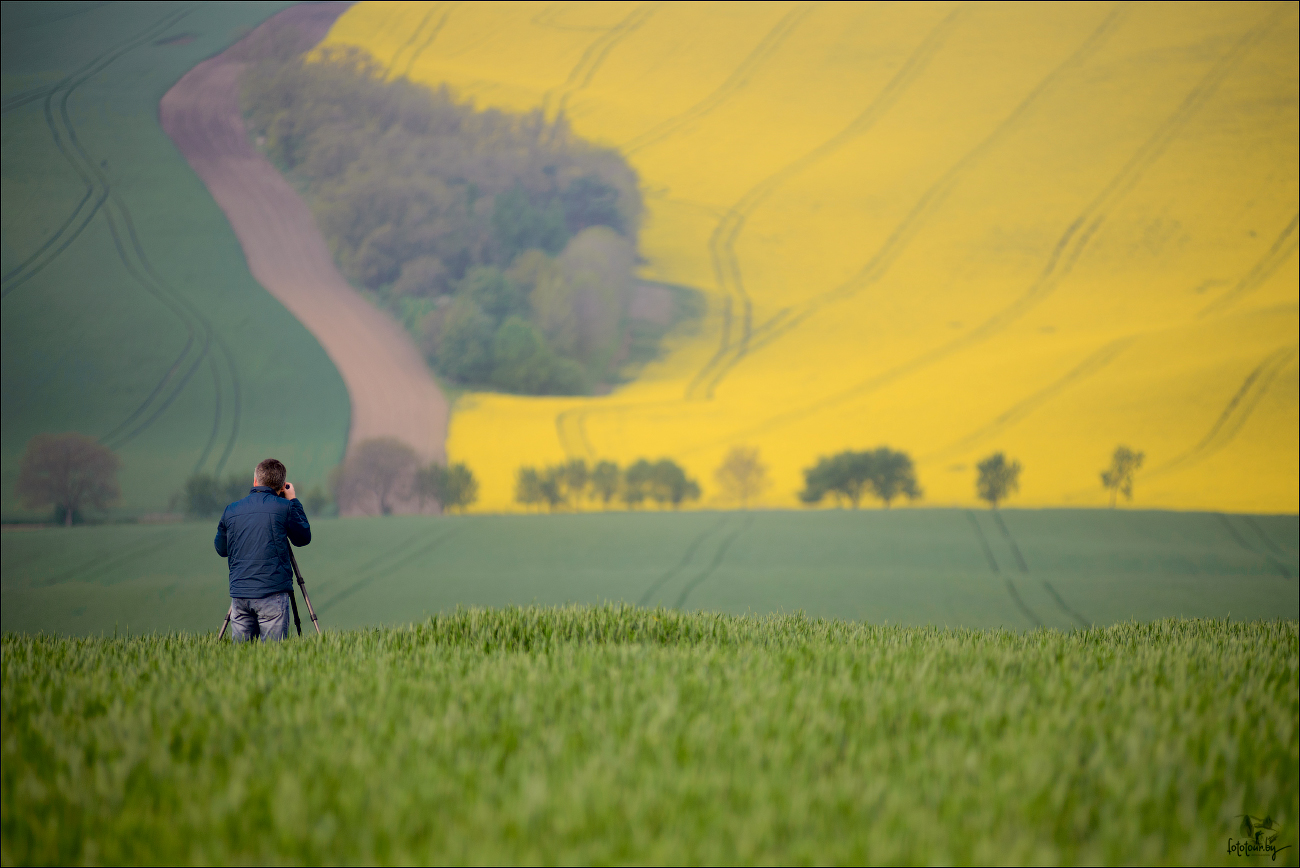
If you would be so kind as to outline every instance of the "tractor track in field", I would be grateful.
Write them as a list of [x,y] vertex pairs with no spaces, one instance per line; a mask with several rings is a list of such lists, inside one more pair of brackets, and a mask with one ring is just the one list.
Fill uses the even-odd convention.
[[[896,260],[935,214],[964,177],[1009,134],[1015,130],[1044,97],[1070,73],[1080,67],[1102,47],[1122,22],[1129,4],[1119,4],[1072,54],[1040,81],[998,126],[943,174],[918,200],[859,272],[847,281],[802,305],[799,310],[787,309],[779,312],[756,329],[747,348],[747,355],[785,336],[827,305],[848,299],[882,279]],[[737,356],[714,374],[710,393],[742,359]]]
[[724,516],[721,520],[711,525],[693,539],[688,545],[679,561],[651,584],[638,601],[638,606],[648,606],[656,593],[669,581],[686,569],[698,548],[708,537],[721,528],[730,520],[730,516]]
[[[1022,295],[969,332],[880,373],[871,376],[850,387],[796,409],[781,413],[745,430],[728,435],[727,441],[754,436],[797,422],[811,414],[879,390],[961,352],[991,340],[1050,296],[1070,273],[1110,213],[1176,139],[1186,125],[1248,53],[1279,21],[1286,9],[1280,8],[1243,34],[1211,66],[1168,118],[1163,120],[1121,168],[1066,226],[1038,277]],[[1047,80],[1013,112],[1013,118],[1023,113]],[[806,319],[806,313],[786,321],[780,333]],[[1048,76],[1049,81],[1074,64],[1068,61]],[[1090,43],[1109,30],[1106,22],[1090,39]],[[923,202],[943,186],[942,180],[923,198]],[[839,294],[854,286],[855,280],[832,292]],[[990,141],[986,139],[976,150],[983,148]]]
[[542,100],[542,115],[557,118],[564,115],[573,96],[589,86],[598,71],[615,47],[624,39],[641,27],[653,15],[660,3],[646,3],[636,8],[617,24],[605,31],[588,45],[562,85],[546,92]]
[[[1020,548],[1000,512],[994,510],[992,514],[995,522],[1011,550],[1019,570],[1027,578],[1030,574],[1030,568]],[[1058,591],[1045,579],[1040,579],[1040,583],[1062,613],[1072,620],[1083,629],[1087,629],[1092,625],[1067,603]]]
[[[1000,569],[989,542],[972,510],[966,509],[965,513],[976,535],[991,571],[1002,578],[1008,594],[1017,608],[1035,627],[1042,628],[1046,625],[1033,609],[1025,602],[1011,578]],[[1029,566],[1016,540],[999,512],[993,509],[992,518],[1012,553],[1018,572],[1027,578],[1031,575]],[[1082,629],[1089,629],[1091,624],[1068,603],[1051,583],[1045,579],[1040,579],[1040,583],[1059,610]]]
[[1034,627],[1040,628],[1044,626],[1043,622],[1037,615],[1025,602],[1009,576],[1002,572],[993,553],[991,546],[973,511],[968,509],[965,513],[976,535],[988,563],[994,574],[1003,579],[1004,585],[1010,598],[1017,609]]
[[1269,390],[1278,375],[1287,368],[1300,350],[1300,345],[1290,344],[1273,350],[1249,372],[1241,385],[1232,396],[1206,434],[1194,446],[1148,473],[1145,478],[1157,478],[1171,472],[1200,462],[1224,448],[1235,438]]
[[[869,104],[842,129],[823,142],[754,185],[727,211],[712,233],[708,245],[717,286],[725,294],[724,324],[719,349],[687,386],[685,399],[710,398],[724,375],[746,355],[753,332],[753,303],[745,287],[742,270],[735,247],[750,215],[780,188],[799,174],[830,156],[871,129],[922,75],[943,46],[944,41],[960,17],[961,10],[954,10],[942,19],[927,35]],[[735,345],[731,344],[731,312],[734,303],[741,308],[740,336]],[[771,322],[779,321],[785,314],[778,313]]]
[[366,301],[342,276],[308,206],[290,184],[250,142],[239,105],[239,75],[257,56],[266,34],[281,31],[307,49],[320,43],[347,3],[295,5],[268,20],[241,41],[190,70],[161,98],[161,125],[224,212],[241,245],[251,273],[318,341],[341,375],[348,392],[351,414],[347,446],[375,437],[394,437],[413,447],[424,461],[444,459],[449,407],[419,351],[401,325]]
[[1136,340],[1136,336],[1127,336],[1109,342],[1089,355],[1079,364],[1061,377],[1005,410],[986,425],[942,448],[919,457],[918,464],[929,463],[960,453],[982,441],[999,434],[1022,420],[1069,388],[1103,370]]
[[703,99],[684,111],[663,121],[620,146],[620,151],[629,156],[672,136],[684,127],[705,117],[747,86],[751,77],[781,46],[802,21],[816,8],[816,4],[796,7],[782,17],[720,85]]
[[692,592],[711,576],[719,568],[728,552],[738,536],[749,528],[753,521],[753,514],[749,514],[742,523],[721,542],[710,564],[687,583],[683,588],[673,605],[674,609],[682,609]]
[[[381,577],[381,573],[390,573],[405,567],[419,558],[427,555],[463,530],[462,526],[447,529],[421,546],[413,546],[412,541],[385,556],[377,559],[365,568],[365,575],[322,602],[317,611],[322,614],[340,602],[363,590]],[[386,563],[381,563],[386,559],[391,559]]]
[[[1065,78],[1081,66],[1106,43],[1121,24],[1130,4],[1118,4],[1071,55],[1050,71],[991,133],[962,157],[922,195],[856,277],[805,304],[799,312],[787,308],[749,332],[744,341],[744,355],[727,359],[732,323],[732,297],[728,294],[724,301],[722,332],[719,349],[687,387],[687,395],[702,382],[707,382],[710,399],[725,377],[745,358],[789,333],[826,305],[842,300],[879,280],[966,175],[1029,115],[1032,110]],[[595,454],[585,435],[585,419],[590,412],[608,412],[615,408],[580,408],[564,412],[557,421],[562,446],[571,457]],[[757,426],[719,440],[702,443],[683,452],[687,454],[793,422],[820,408],[819,403],[807,408],[780,415]],[[800,159],[806,159],[832,144],[861,121],[875,118],[870,106],[850,126]],[[892,80],[900,84],[899,78],[907,69],[906,65]],[[635,405],[617,408],[622,410],[639,408]],[[569,440],[578,440],[576,448]]]
[[[402,75],[409,78],[410,73],[419,57],[432,45],[448,22],[451,13],[458,4],[457,2],[434,4],[421,23],[413,32],[408,42],[397,51],[390,63],[390,67],[395,69],[397,65],[397,59],[403,50],[409,47],[412,53],[406,63]],[[415,41],[427,23],[432,19],[433,15],[440,11],[442,15],[429,34],[420,44],[418,48],[414,47]]]
[[[54,98],[63,93],[63,101],[84,82],[107,67],[121,56],[158,36],[187,16],[190,9],[171,13],[157,20],[143,31],[110,48],[91,61],[53,85],[15,96],[5,101],[2,112],[6,114],[27,103],[39,99],[43,101],[46,120],[56,144],[61,149],[62,139],[55,125],[51,103]],[[87,202],[95,198],[96,186],[74,163],[73,169],[86,187],[86,192],[63,223],[28,258],[0,277],[0,297],[5,297],[47,266],[82,232],[107,199],[107,191],[102,192],[70,237],[42,262],[34,265],[53,246],[59,242],[81,213]]]
[[1196,317],[1201,318],[1223,311],[1264,283],[1297,249],[1297,229],[1300,224],[1300,213],[1296,213],[1271,246],[1252,268],[1233,288],[1201,310]]
[[[216,342],[231,391],[230,432],[225,448],[214,468],[220,474],[239,434],[241,407],[239,376],[232,355],[207,318],[186,297],[158,274],[142,245],[130,209],[106,176],[107,161],[96,163],[83,144],[69,113],[68,102],[78,87],[129,52],[154,40],[194,11],[190,8],[167,14],[133,36],[117,44],[43,92],[43,117],[56,148],[87,189],[85,195],[53,235],[21,264],[4,276],[4,298],[45,269],[75,242],[95,217],[102,215],[120,261],[131,280],[179,320],[186,330],[186,341],[170,366],[137,407],[99,439],[107,446],[118,449],[148,429],[174,403],[206,360],[214,380],[213,423],[211,433],[192,472],[200,471],[217,445],[225,413],[222,364],[210,354]],[[94,198],[94,202],[87,212],[84,206]],[[23,104],[15,100],[7,109]]]
[[1250,543],[1233,527],[1226,514],[1219,512],[1213,513],[1235,542],[1243,549],[1263,558],[1281,577],[1288,580],[1293,578],[1288,567],[1268,549],[1275,549],[1274,545],[1263,533],[1262,529],[1248,516],[1243,517],[1248,524],[1264,542],[1267,550],[1261,551]]

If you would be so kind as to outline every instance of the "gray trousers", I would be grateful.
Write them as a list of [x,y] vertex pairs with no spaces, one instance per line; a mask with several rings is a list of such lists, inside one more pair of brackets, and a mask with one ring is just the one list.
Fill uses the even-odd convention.
[[280,592],[266,597],[253,599],[231,598],[231,615],[232,637],[235,642],[248,641],[258,639],[278,641],[287,637],[290,618],[290,601],[289,592]]

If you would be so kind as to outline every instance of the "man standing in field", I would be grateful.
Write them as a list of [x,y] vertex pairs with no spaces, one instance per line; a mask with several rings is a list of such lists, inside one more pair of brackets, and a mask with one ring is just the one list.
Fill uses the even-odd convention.
[[311,543],[310,526],[292,484],[286,482],[287,471],[284,463],[272,458],[261,461],[256,467],[253,487],[247,497],[228,505],[220,521],[215,539],[216,553],[228,559],[233,639],[238,642],[259,638],[277,641],[287,636],[293,575],[289,544],[301,547]]

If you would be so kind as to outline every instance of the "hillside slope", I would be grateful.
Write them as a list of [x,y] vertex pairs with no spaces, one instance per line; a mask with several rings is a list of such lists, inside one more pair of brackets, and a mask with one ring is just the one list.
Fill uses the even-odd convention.
[[306,202],[267,158],[252,147],[239,106],[239,76],[249,61],[258,60],[259,47],[296,37],[308,48],[325,35],[344,4],[300,4],[276,15],[230,49],[194,67],[164,95],[160,105],[161,124],[210,191],[238,237],[253,275],[320,341],[348,387],[350,406],[349,446],[374,437],[394,437],[412,446],[426,460],[444,458],[448,405],[418,349],[401,325],[365,300],[342,276]]
[[192,472],[245,473],[270,453],[283,459],[306,488],[322,482],[344,453],[350,409],[344,383],[317,341],[253,279],[227,220],[158,124],[159,99],[189,68],[232,43],[285,4],[231,3],[6,4],[3,29],[2,265],[3,269],[3,439],[0,502],[6,519],[24,515],[12,495],[25,442],[38,432],[77,430],[100,439],[123,457],[121,515],[162,511]]
[[712,299],[705,328],[679,342],[635,382],[606,397],[536,400],[482,393],[462,400],[452,421],[447,451],[482,477],[482,509],[509,509],[514,468],[574,456],[614,458],[667,454],[682,460],[710,489],[712,470],[732,445],[757,445],[772,468],[772,504],[794,504],[801,469],[821,453],[886,443],[916,455],[927,503],[972,503],[975,460],[1000,448],[1024,462],[1020,504],[1103,504],[1098,475],[1118,442],[1147,452],[1136,500],[1142,506],[1293,512],[1297,509],[1297,15],[1295,3],[1175,4],[402,4],[366,1],[340,18],[326,42],[360,45],[399,75],[450,86],[485,105],[568,113],[580,135],[622,148],[640,174],[650,214],[643,235],[647,278],[701,287]]

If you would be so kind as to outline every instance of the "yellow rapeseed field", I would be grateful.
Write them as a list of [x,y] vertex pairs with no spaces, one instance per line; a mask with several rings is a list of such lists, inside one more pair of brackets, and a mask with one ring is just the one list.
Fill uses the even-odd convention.
[[578,456],[621,460],[667,455],[683,463],[704,487],[703,506],[719,505],[712,473],[731,446],[757,446],[772,475],[766,505],[794,506],[803,468],[825,453],[884,444],[913,454],[929,505],[973,504],[976,461],[999,449],[1023,462],[1021,489],[1012,506],[1101,505],[1107,500],[1097,476],[1118,443],[1146,452],[1134,506],[1294,513],[1298,507],[1297,416],[1297,3],[761,3],[363,3],[340,17],[327,42],[362,46],[397,75],[450,87],[483,106],[566,113],[581,136],[622,149],[639,173],[649,212],[642,234],[645,278],[697,287],[710,301],[696,333],[675,335],[664,358],[611,395],[580,399],[471,394],[456,404],[447,451],[481,477],[481,510],[511,510],[515,468]]

